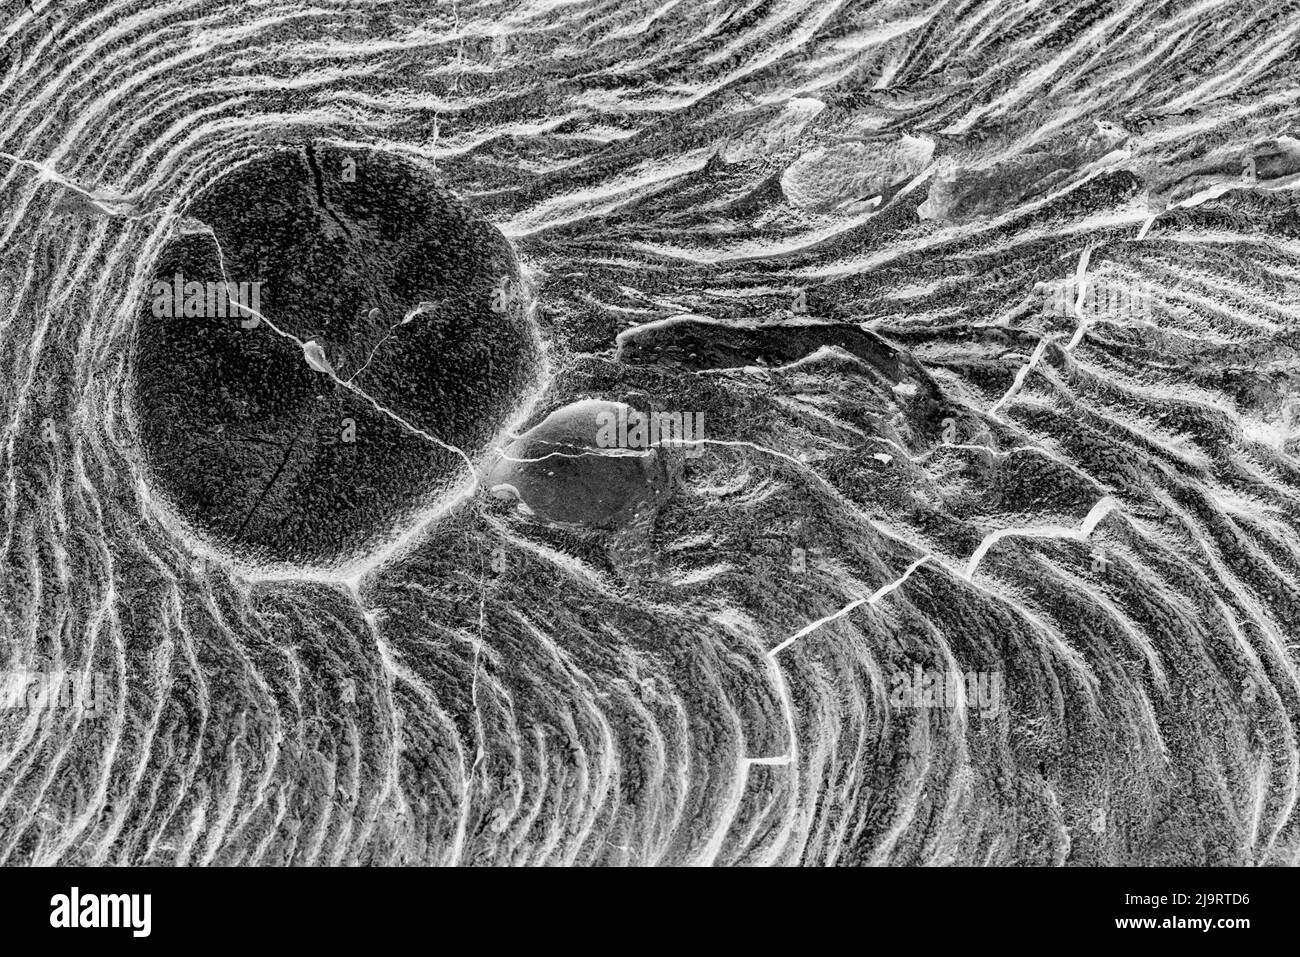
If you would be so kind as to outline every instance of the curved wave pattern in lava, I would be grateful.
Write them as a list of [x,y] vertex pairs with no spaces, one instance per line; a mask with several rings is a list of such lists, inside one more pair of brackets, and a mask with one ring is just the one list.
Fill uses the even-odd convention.
[[0,716],[0,861],[17,864],[1281,863],[1299,854],[1300,235],[1295,8],[1279,3],[639,2],[284,3],[33,0],[5,8],[0,69],[0,598],[5,696]]

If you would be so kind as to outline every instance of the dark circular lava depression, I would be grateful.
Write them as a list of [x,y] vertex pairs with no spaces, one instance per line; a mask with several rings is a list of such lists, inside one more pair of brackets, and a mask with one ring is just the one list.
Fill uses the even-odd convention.
[[[374,407],[370,398],[411,425],[475,457],[502,428],[533,380],[538,360],[537,343],[519,299],[518,267],[508,243],[497,230],[436,184],[432,174],[390,154],[317,145],[268,153],[218,179],[187,210],[186,225],[162,250],[139,308],[134,355],[135,415],[150,476],[183,519],[244,560],[332,566],[392,533],[404,518],[461,483],[468,472],[463,460]],[[338,378],[355,386],[354,392],[320,369],[322,357]]]

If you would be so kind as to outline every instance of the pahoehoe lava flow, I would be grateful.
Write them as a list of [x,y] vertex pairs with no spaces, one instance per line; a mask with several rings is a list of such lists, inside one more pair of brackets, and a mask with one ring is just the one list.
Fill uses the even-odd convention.
[[88,0],[36,1],[0,9],[0,858],[3,864],[971,865],[1300,864],[1300,86],[1295,82],[1300,11],[1284,3],[813,1],[786,3],[492,0],[380,5]]

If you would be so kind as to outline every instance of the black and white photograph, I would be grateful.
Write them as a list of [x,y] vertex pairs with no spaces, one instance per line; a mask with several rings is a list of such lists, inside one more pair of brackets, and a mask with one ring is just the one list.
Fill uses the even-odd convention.
[[[150,900],[113,884],[147,876],[145,891],[207,871],[223,886],[324,871],[418,882],[442,868],[877,868],[850,888],[959,869],[973,885],[1077,871],[1133,875],[1086,915],[1116,939],[1163,926],[1249,941],[1251,906],[1226,875],[1300,864],[1300,7],[1280,0],[133,0],[7,0],[0,9],[0,864],[7,880],[41,872],[61,890],[22,921],[131,939],[150,936]],[[1166,891],[1165,868],[1203,875]]]

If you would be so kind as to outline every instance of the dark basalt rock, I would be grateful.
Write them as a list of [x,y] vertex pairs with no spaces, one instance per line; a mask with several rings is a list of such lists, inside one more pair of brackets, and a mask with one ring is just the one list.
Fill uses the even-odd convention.
[[873,332],[853,323],[804,322],[749,326],[722,324],[710,319],[686,314],[622,332],[618,338],[616,358],[627,365],[665,365],[695,372],[760,365],[785,365],[804,359],[824,347],[838,348],[862,361],[884,391],[900,384],[915,386],[915,400],[909,403],[909,413],[922,430],[932,429],[944,413],[940,392],[932,377],[914,357]]
[[187,217],[212,227],[224,257],[224,278],[212,234],[184,230],[166,246],[152,272],[157,281],[260,283],[257,307],[267,322],[229,308],[232,315],[158,315],[152,283],[139,307],[134,354],[134,402],[144,454],[153,481],[184,519],[226,548],[250,560],[332,565],[392,532],[402,517],[463,481],[468,469],[460,457],[415,433],[309,364],[301,346],[269,326],[316,344],[333,371],[411,425],[475,456],[501,428],[533,378],[538,348],[518,296],[518,269],[508,243],[493,227],[437,185],[432,174],[390,154],[319,146],[278,151],[255,159],[218,180],[193,202]]

